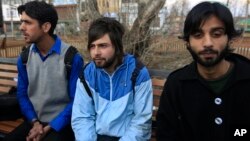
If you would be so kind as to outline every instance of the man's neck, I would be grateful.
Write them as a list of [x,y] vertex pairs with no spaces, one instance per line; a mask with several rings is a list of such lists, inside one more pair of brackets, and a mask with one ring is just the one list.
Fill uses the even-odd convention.
[[47,36],[43,36],[37,44],[36,42],[36,45],[40,52],[43,56],[47,55],[48,52],[54,44],[55,42],[54,38],[48,35]]
[[108,74],[112,75],[112,74],[120,64],[118,64],[118,59],[116,58],[111,66],[107,68],[104,68],[104,69]]

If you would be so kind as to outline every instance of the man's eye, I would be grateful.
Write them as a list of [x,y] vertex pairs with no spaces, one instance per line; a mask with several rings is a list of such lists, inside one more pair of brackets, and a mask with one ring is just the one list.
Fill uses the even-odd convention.
[[89,48],[92,49],[96,46],[94,45],[90,45]]
[[224,35],[224,33],[220,32],[216,32],[212,33],[212,36],[216,38],[220,37]]
[[98,47],[102,48],[106,48],[108,46],[106,44],[102,44]]
[[198,32],[191,35],[195,38],[201,38],[202,36],[203,35],[199,32]]

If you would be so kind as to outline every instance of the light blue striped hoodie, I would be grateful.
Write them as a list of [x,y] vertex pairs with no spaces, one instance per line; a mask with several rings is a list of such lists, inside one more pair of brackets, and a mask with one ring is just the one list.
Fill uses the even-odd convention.
[[95,64],[92,62],[85,68],[84,75],[87,83],[92,93],[93,98],[89,97],[80,79],[78,79],[75,97],[73,105],[72,122],[72,126],[77,141],[97,141],[97,134],[120,137],[120,141],[145,141],[150,139],[151,133],[151,121],[153,100],[151,80],[148,71],[145,66],[142,68],[137,78],[135,89],[135,95],[133,92],[131,77],[136,65],[135,62],[135,58],[131,55],[125,55],[123,62],[110,76],[104,69],[96,68]]

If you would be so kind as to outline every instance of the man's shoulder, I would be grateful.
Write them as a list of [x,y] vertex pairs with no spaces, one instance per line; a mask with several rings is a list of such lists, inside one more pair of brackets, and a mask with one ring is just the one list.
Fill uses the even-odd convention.
[[[93,75],[96,70],[96,67],[93,61],[88,62],[86,65],[83,67],[83,70],[86,76],[87,75],[90,76],[90,75]],[[91,76],[92,77],[92,76]]]
[[192,68],[194,64],[192,63],[189,64],[184,66],[173,71],[169,74],[168,79],[174,78],[175,79],[187,78],[185,77],[188,76],[190,72],[194,71],[192,69]]
[[250,65],[250,59],[242,55],[234,53],[230,53],[226,58],[226,60],[229,60],[230,62],[230,60],[235,62],[236,63],[243,63],[247,65]]
[[148,69],[143,62],[144,61],[139,60],[141,59],[133,56],[130,58],[134,58],[132,59],[131,60],[131,66],[130,64],[131,69],[129,70],[132,70],[128,73],[131,73],[131,80],[134,80],[132,79],[136,80],[136,85],[137,85],[143,82],[148,81],[151,79],[150,76]]

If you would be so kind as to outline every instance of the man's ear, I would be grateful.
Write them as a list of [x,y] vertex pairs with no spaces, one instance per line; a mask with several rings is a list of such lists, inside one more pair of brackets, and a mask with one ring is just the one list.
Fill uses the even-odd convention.
[[51,27],[51,23],[49,22],[45,22],[42,26],[43,31],[46,33],[48,33]]

